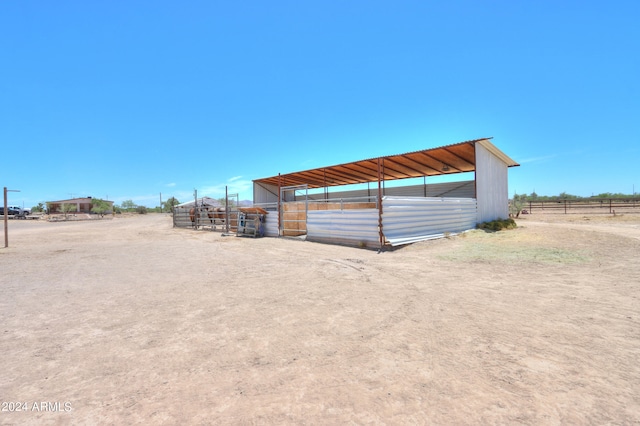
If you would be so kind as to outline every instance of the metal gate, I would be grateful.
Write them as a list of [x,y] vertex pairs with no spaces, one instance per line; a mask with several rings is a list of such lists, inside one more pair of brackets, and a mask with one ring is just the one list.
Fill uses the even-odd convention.
[[280,187],[280,198],[281,202],[280,209],[280,236],[301,236],[307,234],[308,191],[308,185],[299,185],[295,186]]

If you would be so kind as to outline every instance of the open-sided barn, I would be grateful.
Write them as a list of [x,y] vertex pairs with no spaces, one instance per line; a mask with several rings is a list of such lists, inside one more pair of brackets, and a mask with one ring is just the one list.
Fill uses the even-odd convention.
[[[270,211],[265,226],[267,236],[305,236],[307,240],[375,247],[394,246],[456,233],[475,228],[477,223],[508,217],[508,167],[520,166],[490,142],[490,137],[407,153],[373,158],[303,171],[277,175],[253,181],[254,204]],[[451,175],[465,172],[473,177],[468,180],[439,183],[427,182],[434,176]],[[422,177],[422,183],[404,186],[391,185],[392,181]],[[361,185],[361,189],[344,190],[345,185]]]

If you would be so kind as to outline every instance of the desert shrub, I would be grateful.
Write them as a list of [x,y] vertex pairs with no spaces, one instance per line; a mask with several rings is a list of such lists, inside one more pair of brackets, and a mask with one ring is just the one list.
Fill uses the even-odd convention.
[[136,210],[139,214],[146,214],[147,212],[147,207],[143,206],[138,206],[137,205]]
[[513,198],[509,204],[509,213],[510,217],[520,218],[519,216],[524,207],[527,197],[526,193],[521,195],[514,194]]
[[478,229],[494,231],[499,231],[505,229],[513,229],[517,227],[516,222],[511,218],[507,219],[498,219],[493,221],[481,223],[477,225]]

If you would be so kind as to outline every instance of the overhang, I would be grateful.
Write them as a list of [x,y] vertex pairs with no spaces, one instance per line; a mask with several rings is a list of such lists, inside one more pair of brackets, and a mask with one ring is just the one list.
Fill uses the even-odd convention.
[[489,138],[482,138],[439,147],[406,153],[361,160],[337,165],[278,175],[254,180],[253,183],[272,185],[279,187],[299,185],[306,185],[310,188],[319,188],[344,185],[393,180],[460,173],[474,171],[476,166],[475,159],[475,145],[480,144],[502,161],[509,167],[520,165],[510,158],[491,143]]

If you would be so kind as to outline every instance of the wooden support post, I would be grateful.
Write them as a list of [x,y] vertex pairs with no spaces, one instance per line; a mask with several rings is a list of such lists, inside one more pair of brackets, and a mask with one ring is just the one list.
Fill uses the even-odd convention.
[[199,214],[197,200],[197,189],[194,189],[194,219],[195,227],[196,231],[198,229],[199,219]]
[[280,236],[283,236],[282,223],[282,214],[281,209],[282,205],[281,196],[281,189],[282,185],[281,180],[281,175],[279,172],[278,177],[278,211],[278,232]]
[[380,246],[380,250],[382,250],[384,245],[384,238],[382,218],[383,209],[382,200],[382,188],[381,181],[383,178],[383,174],[381,162],[382,160],[378,157],[377,166],[378,190],[378,214],[379,212],[378,223],[379,236]]
[[7,187],[4,187],[4,237],[5,243],[4,247],[7,248],[8,246],[8,219],[7,198]]

